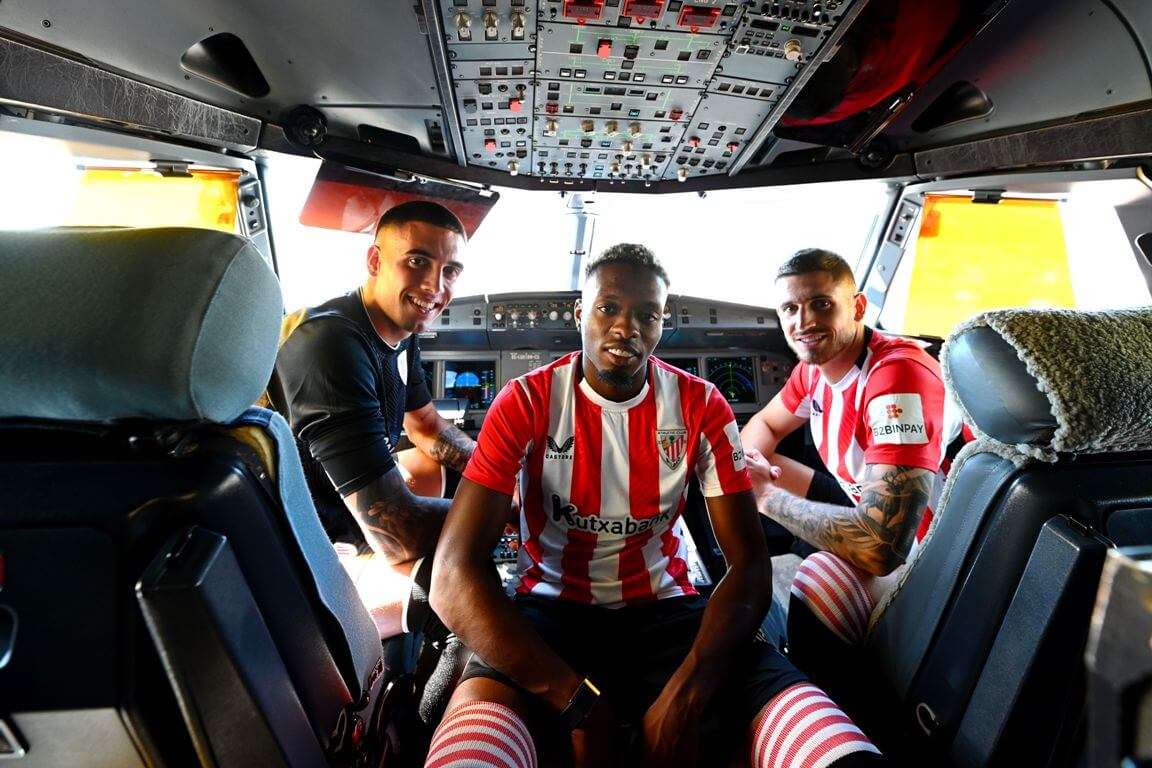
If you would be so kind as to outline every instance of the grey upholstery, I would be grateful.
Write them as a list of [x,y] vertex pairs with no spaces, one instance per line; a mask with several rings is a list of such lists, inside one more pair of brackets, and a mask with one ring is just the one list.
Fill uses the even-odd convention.
[[[262,727],[266,732],[293,735],[281,743],[285,754],[260,755],[259,764],[311,765],[330,760],[351,762],[386,678],[376,628],[329,543],[314,510],[288,425],[275,413],[251,407],[271,375],[282,313],[278,279],[257,251],[245,238],[198,229],[0,233],[0,551],[20,551],[19,571],[34,576],[43,562],[42,577],[7,583],[2,599],[20,616],[22,641],[0,673],[6,713],[31,734],[50,719],[53,737],[36,739],[31,765],[82,764],[85,745],[92,740],[136,744],[150,753],[141,764],[187,764],[181,714],[199,756],[211,753],[218,765],[243,764]],[[253,689],[278,690],[297,702],[298,723],[287,718],[290,706],[255,712],[237,699],[226,722],[215,723],[191,713],[220,710],[219,702],[196,701],[185,684],[195,668],[228,675],[207,653],[210,642],[182,637],[180,617],[144,633],[134,588],[146,606],[146,590],[136,583],[148,562],[153,572],[175,563],[164,543],[192,527],[222,539],[239,572],[233,597],[220,604],[257,606],[256,613],[228,617],[236,672],[227,683]],[[86,733],[70,713],[83,705],[112,715],[105,730]],[[87,659],[85,667],[122,671],[126,674],[91,675],[57,663],[61,658]],[[60,631],[60,615],[76,616],[85,632]],[[228,687],[202,684],[198,690],[216,694]],[[282,745],[313,739],[308,751]],[[263,632],[274,650],[250,641]],[[22,554],[61,551],[63,559]]]
[[1083,703],[1079,672],[1090,610],[1105,550],[1111,540],[1133,545],[1152,538],[1152,369],[1152,309],[1107,312],[1008,310],[985,313],[958,327],[941,352],[945,379],[979,437],[956,456],[928,537],[874,613],[865,649],[892,697],[899,743],[910,744],[917,760],[946,761],[955,765],[1036,764],[1065,760]]
[[241,414],[263,391],[274,363],[282,305],[278,281],[257,250],[244,238],[208,230],[171,228],[147,230],[5,232],[0,250],[0,285],[4,286],[0,312],[0,416],[95,421],[124,418],[227,421]]
[[1091,312],[1013,309],[982,313],[956,328],[945,346],[941,358],[945,379],[955,393],[969,424],[997,441],[1014,446],[1019,453],[1052,462],[1058,452],[1093,453],[1152,449],[1152,307],[1134,309]]

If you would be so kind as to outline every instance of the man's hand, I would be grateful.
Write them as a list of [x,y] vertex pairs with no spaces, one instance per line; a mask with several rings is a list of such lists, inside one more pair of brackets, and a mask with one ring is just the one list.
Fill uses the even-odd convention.
[[664,766],[675,766],[694,765],[698,764],[699,742],[699,713],[689,705],[688,697],[683,696],[667,687],[647,711],[643,719],[643,768],[660,768]]
[[758,504],[778,489],[777,482],[781,475],[781,469],[771,464],[760,451],[754,448],[745,448],[745,459],[750,478],[753,484],[753,490],[756,496]]
[[607,768],[615,764],[615,756],[617,728],[617,721],[615,715],[607,701],[601,696],[578,727],[571,731],[571,744],[575,768]]
[[475,448],[475,442],[465,433],[442,418],[436,410],[434,404],[430,402],[420,408],[406,413],[404,417],[404,430],[411,442],[421,451],[440,465],[453,469],[462,474]]

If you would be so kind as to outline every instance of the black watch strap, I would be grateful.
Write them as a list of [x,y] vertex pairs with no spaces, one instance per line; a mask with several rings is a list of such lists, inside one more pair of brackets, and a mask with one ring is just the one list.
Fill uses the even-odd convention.
[[577,728],[590,712],[600,695],[599,689],[586,677],[574,693],[566,706],[559,715],[570,730]]

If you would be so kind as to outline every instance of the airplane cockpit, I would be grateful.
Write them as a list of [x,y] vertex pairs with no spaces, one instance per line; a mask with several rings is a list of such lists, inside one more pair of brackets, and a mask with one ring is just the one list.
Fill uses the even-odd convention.
[[[843,705],[897,765],[1152,766],[1152,3],[1132,0],[458,0],[293,2],[0,0],[0,761],[17,766],[420,766],[462,665],[443,671],[444,645],[409,630],[383,639],[319,517],[304,445],[283,414],[263,407],[290,316],[361,286],[381,215],[410,201],[435,201],[461,224],[463,269],[450,302],[411,341],[437,416],[473,440],[494,423],[494,401],[507,385],[582,348],[576,313],[590,260],[620,242],[651,248],[671,277],[654,357],[712,387],[742,429],[782,392],[800,361],[781,314],[777,268],[809,247],[839,253],[852,271],[864,325],[936,361],[954,434],[932,521],[859,631],[876,698]],[[713,595],[729,567],[697,477],[681,495],[686,578],[702,596]],[[797,537],[763,515],[775,600],[760,633],[780,632],[797,567]],[[783,438],[775,450],[836,486],[817,437],[804,427]],[[527,535],[511,526],[493,542],[491,568],[514,593]],[[742,765],[728,744],[708,744],[693,765]],[[452,499],[462,473],[436,467],[435,497]],[[421,436],[405,433],[390,452],[420,446]]]

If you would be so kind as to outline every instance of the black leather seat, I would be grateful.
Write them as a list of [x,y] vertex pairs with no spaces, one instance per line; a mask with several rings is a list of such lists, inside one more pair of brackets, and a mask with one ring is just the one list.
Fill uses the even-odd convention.
[[0,328],[0,575],[0,605],[16,620],[0,637],[0,723],[29,766],[183,764],[256,765],[340,765],[385,746],[369,725],[387,676],[376,629],[330,546],[313,511],[288,427],[276,413],[250,408],[272,370],[282,310],[277,278],[254,247],[242,238],[203,230],[170,229],[104,232],[0,233]]
[[1152,309],[1110,312],[1006,310],[982,314],[957,330],[946,343],[942,357],[946,379],[981,438],[965,447],[955,461],[930,536],[873,617],[865,652],[881,671],[890,700],[870,723],[890,750],[912,764],[951,764],[961,766],[1063,764],[1078,752],[1085,708],[1083,651],[1102,564],[1108,547],[1152,543]]

